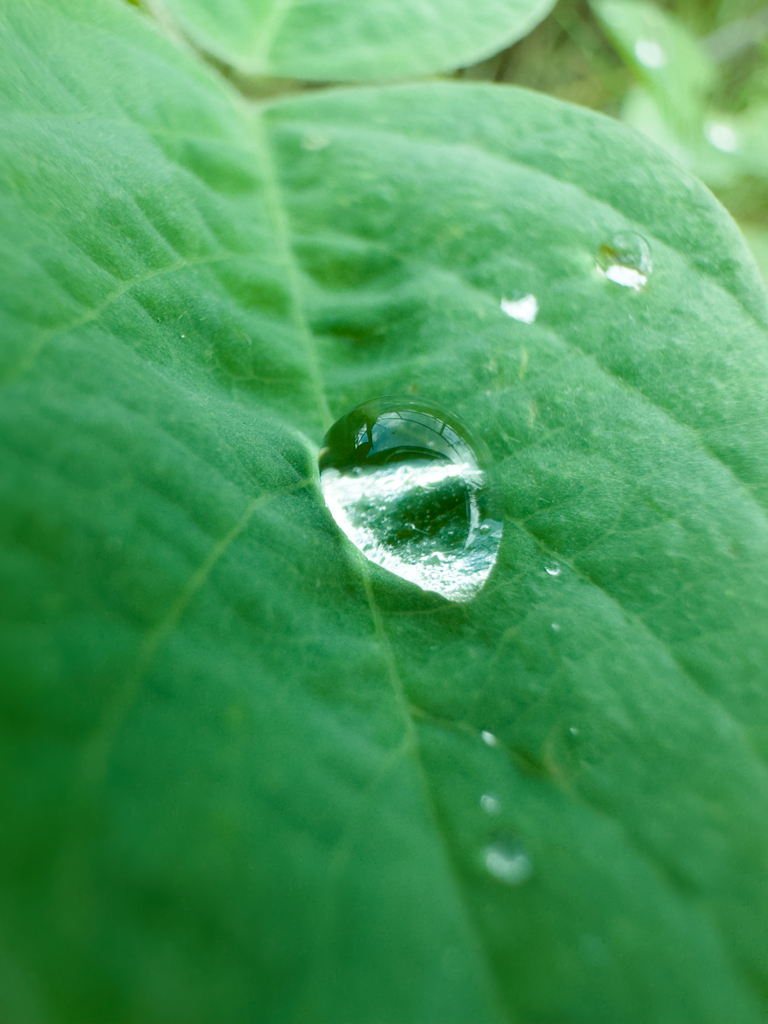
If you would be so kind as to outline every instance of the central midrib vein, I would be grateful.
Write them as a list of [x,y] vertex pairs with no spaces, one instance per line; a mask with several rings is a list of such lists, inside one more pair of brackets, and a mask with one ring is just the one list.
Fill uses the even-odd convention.
[[390,641],[385,628],[383,617],[376,601],[366,562],[360,555],[361,573],[367,600],[371,613],[376,638],[386,665],[387,673],[405,724],[405,746],[410,750],[420,785],[437,835],[444,849],[446,861],[457,896],[470,928],[474,933],[480,957],[485,963],[491,991],[490,1002],[495,1005],[499,1020],[511,1021],[482,933],[453,864],[453,858],[440,823],[427,773],[422,758],[418,736],[409,703],[398,671]]

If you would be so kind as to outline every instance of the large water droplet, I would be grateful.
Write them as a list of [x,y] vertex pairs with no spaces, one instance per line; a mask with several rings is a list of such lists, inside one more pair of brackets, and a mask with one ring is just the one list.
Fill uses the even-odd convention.
[[631,232],[616,234],[611,240],[600,247],[597,262],[598,269],[609,280],[619,285],[639,291],[645,286],[652,271],[653,267],[648,244],[641,236]]
[[509,886],[516,886],[522,884],[532,875],[533,865],[530,857],[519,842],[511,838],[500,838],[486,846],[483,852],[483,862],[486,869],[495,879]]
[[321,485],[326,504],[341,530],[371,561],[427,590],[457,602],[467,602],[479,592],[496,562],[503,526],[495,514],[492,489],[478,454],[478,441],[470,442],[468,429],[456,418],[432,403],[397,399],[379,399],[361,405],[333,425],[325,437],[319,460]]

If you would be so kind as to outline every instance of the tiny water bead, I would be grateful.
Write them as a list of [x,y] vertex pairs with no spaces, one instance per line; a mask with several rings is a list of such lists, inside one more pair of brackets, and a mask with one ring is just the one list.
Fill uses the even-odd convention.
[[654,40],[644,39],[638,39],[635,45],[634,50],[635,56],[639,63],[651,70],[658,70],[666,66],[667,62],[667,57],[665,52],[659,43]]
[[500,307],[505,314],[514,319],[527,324],[531,324],[535,321],[539,311],[539,306],[536,298],[533,294],[529,294],[517,299],[511,299],[501,298]]
[[490,815],[498,815],[501,810],[501,803],[499,799],[491,794],[485,793],[480,798],[480,805],[483,811]]
[[632,232],[616,234],[612,239],[601,246],[598,253],[597,268],[606,278],[616,284],[638,291],[645,287],[653,269],[649,246],[645,239]]
[[491,732],[484,729],[481,733],[481,738],[485,744],[491,747],[495,747],[499,745],[499,741],[497,737]]
[[426,590],[456,602],[468,602],[481,590],[496,561],[502,534],[502,523],[495,515],[492,488],[477,453],[478,446],[460,420],[429,402],[382,398],[365,403],[335,423],[327,433],[319,457],[320,481],[325,503],[339,527],[369,560]]
[[510,837],[506,837],[495,840],[486,846],[483,852],[482,857],[485,868],[494,879],[508,886],[517,886],[529,879],[533,871],[533,865],[529,855],[518,841]]
[[715,148],[725,153],[733,153],[738,149],[739,141],[738,137],[734,129],[728,124],[709,121],[704,125],[704,135],[708,142]]
[[549,575],[553,577],[557,577],[561,575],[562,570],[560,566],[556,563],[549,563],[545,565],[545,572]]

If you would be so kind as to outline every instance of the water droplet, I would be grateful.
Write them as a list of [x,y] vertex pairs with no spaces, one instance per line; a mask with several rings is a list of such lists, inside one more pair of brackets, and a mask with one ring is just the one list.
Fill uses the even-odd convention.
[[551,625],[552,630],[555,632],[560,632],[562,627],[557,623],[553,622]]
[[704,127],[704,133],[707,140],[714,148],[726,153],[733,153],[738,147],[738,137],[734,129],[730,126],[723,123],[707,122]]
[[509,886],[517,886],[526,881],[532,875],[533,867],[531,859],[527,853],[517,841],[509,838],[498,839],[486,846],[483,852],[483,862],[486,869],[495,879]]
[[496,815],[500,813],[501,809],[501,802],[494,796],[490,794],[483,794],[480,799],[480,805],[483,811],[491,815]]
[[660,44],[654,40],[640,39],[636,42],[634,49],[635,56],[639,63],[648,68],[654,70],[662,69],[667,63],[667,56]]
[[405,399],[377,399],[360,406],[334,424],[325,437],[319,456],[321,487],[328,508],[342,531],[371,561],[426,590],[457,602],[469,601],[481,590],[497,559],[503,525],[495,515],[492,489],[476,452],[483,449],[474,439],[470,444],[467,427],[432,403]]
[[639,291],[645,286],[653,268],[648,243],[639,235],[629,232],[615,235],[611,240],[600,247],[598,255],[597,268],[607,279],[619,285]]
[[551,576],[556,577],[560,575],[562,571],[561,567],[556,563],[550,563],[545,565],[545,572]]
[[515,300],[501,299],[500,308],[507,315],[514,319],[529,324],[533,323],[536,319],[539,309],[538,303],[536,297],[532,294],[528,294],[522,298]]
[[491,747],[495,747],[499,745],[499,741],[497,737],[491,732],[484,729],[481,733],[481,737],[483,741],[487,745]]
[[331,139],[321,134],[315,133],[311,133],[303,136],[301,143],[303,149],[307,151],[319,151],[328,147],[331,143]]
[[574,736],[576,736],[580,733],[578,727],[572,726],[569,729],[570,734]]

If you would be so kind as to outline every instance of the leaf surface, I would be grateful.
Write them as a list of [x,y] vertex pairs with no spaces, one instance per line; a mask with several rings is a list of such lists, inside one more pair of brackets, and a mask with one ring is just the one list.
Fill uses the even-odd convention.
[[[763,1021],[766,1004],[768,704],[765,691],[768,642],[768,355],[765,294],[740,235],[709,193],[638,136],[588,112],[516,89],[442,84],[334,91],[251,110],[129,8],[77,0],[66,6],[35,0],[5,7],[0,82],[3,134],[0,524],[3,621],[0,990],[8,1019],[259,1021]],[[359,402],[393,392],[437,400],[470,423],[491,448],[504,497],[505,531],[498,565],[478,599],[456,606],[367,564],[334,527],[318,491],[314,458],[326,427]],[[655,266],[644,291],[621,287],[595,271],[600,246],[627,230],[645,237]],[[524,850],[533,872],[520,886],[501,885],[486,869],[489,844]],[[540,313],[530,325],[504,315],[500,300],[535,294]]]
[[445,71],[477,62],[528,34],[550,12],[555,0],[483,0],[481,4],[468,0],[264,0],[151,0],[150,4],[162,22],[179,27],[197,46],[246,74],[324,81],[388,79]]

